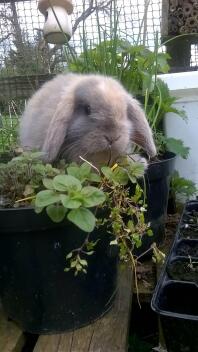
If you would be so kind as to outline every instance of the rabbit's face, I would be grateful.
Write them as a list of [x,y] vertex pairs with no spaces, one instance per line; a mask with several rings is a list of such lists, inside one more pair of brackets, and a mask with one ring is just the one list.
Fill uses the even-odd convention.
[[100,163],[113,162],[119,156],[129,152],[131,144],[130,138],[132,133],[133,128],[132,123],[127,114],[127,100],[122,87],[113,80],[107,79],[103,81],[93,78],[84,82],[75,89],[74,98],[74,104],[73,115],[69,123],[64,142],[60,150],[60,157],[64,157],[67,161],[79,161],[79,155],[94,163]]

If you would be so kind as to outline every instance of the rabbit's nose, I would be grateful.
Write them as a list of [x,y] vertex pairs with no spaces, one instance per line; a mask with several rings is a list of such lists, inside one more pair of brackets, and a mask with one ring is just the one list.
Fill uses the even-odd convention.
[[120,138],[120,135],[116,137],[113,137],[107,136],[106,135],[104,136],[107,141],[109,144],[110,145],[111,145],[115,142]]

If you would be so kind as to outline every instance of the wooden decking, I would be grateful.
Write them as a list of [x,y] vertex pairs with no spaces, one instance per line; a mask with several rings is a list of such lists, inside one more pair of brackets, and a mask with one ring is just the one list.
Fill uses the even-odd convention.
[[1,306],[0,307],[0,351],[3,352],[21,352],[23,347],[25,343],[25,338],[23,332],[13,323],[7,320],[2,311]]
[[[126,352],[128,349],[128,330],[131,310],[133,282],[133,275],[131,269],[127,266],[120,269],[118,279],[118,292],[112,309],[100,319],[88,326],[71,332],[54,335],[40,335],[35,345],[32,349],[32,352]],[[28,337],[12,322],[8,321],[0,310],[0,352],[26,352],[24,347],[27,342]]]

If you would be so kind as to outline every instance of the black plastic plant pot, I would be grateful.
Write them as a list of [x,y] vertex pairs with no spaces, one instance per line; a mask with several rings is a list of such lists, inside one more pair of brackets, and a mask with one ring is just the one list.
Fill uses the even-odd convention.
[[152,309],[159,314],[162,326],[168,352],[198,352],[198,285],[176,281],[168,281],[161,284],[160,290],[157,291],[153,297],[152,302]]
[[143,236],[142,246],[138,249],[135,249],[134,254],[139,255],[149,249],[153,242],[157,243],[158,245],[162,243],[164,239],[165,233],[165,224],[167,212],[168,198],[169,194],[170,180],[171,175],[174,170],[176,155],[170,152],[166,152],[160,160],[157,161],[150,164],[147,170],[145,175],[146,185],[146,200],[147,206],[146,221],[151,223],[151,227],[154,235],[150,237],[146,235]]
[[[183,213],[180,220],[174,242],[167,258],[156,287],[151,304],[152,309],[160,315],[163,331],[168,352],[198,352],[198,257],[197,253],[198,245],[198,241],[194,239],[184,239],[182,236],[182,229],[184,225],[189,224],[189,220],[191,217],[191,224],[195,225],[194,230],[196,227],[196,220],[194,224],[194,220],[197,216],[198,201],[190,201],[185,205]],[[192,236],[194,233],[192,229]]]
[[63,272],[67,265],[66,256],[72,249],[80,247],[87,234],[83,232],[73,225],[67,222],[58,226],[49,219],[45,212],[41,214],[36,214],[33,209],[26,208],[24,209],[6,209],[0,210],[0,294],[4,309],[8,317],[19,323],[23,330],[32,333],[40,334],[61,332],[78,328],[90,323],[104,314],[111,308],[116,291],[117,267],[117,255],[109,244],[110,236],[102,229],[92,232],[91,240],[99,239],[94,254],[86,258],[88,262],[87,274],[82,273],[75,277],[73,271]]

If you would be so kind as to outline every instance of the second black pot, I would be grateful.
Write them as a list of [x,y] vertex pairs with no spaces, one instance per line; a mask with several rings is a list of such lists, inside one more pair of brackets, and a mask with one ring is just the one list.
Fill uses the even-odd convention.
[[174,170],[176,155],[170,152],[166,152],[159,161],[154,162],[150,164],[145,174],[146,188],[146,198],[147,210],[145,220],[151,224],[151,228],[153,232],[153,236],[149,237],[145,234],[142,241],[142,246],[134,251],[134,255],[140,255],[149,249],[153,242],[157,243],[158,245],[162,243],[164,239],[165,233],[165,224],[167,212],[168,198],[169,194],[170,180],[171,175]]

